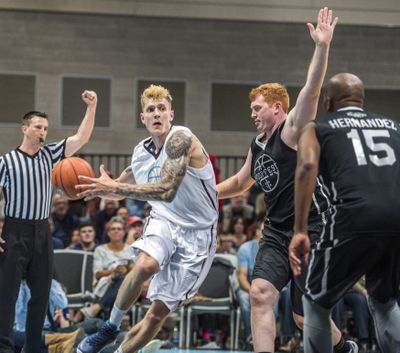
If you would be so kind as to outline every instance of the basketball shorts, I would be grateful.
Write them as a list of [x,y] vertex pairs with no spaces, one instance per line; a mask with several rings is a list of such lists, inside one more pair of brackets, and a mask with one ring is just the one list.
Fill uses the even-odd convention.
[[329,309],[355,284],[362,275],[366,274],[366,288],[370,296],[380,302],[385,303],[391,298],[399,298],[400,272],[400,237],[378,235],[380,236],[365,236],[337,238],[333,241],[323,241],[317,248],[313,250],[310,258],[309,275],[306,281],[306,295],[324,308]]
[[[280,292],[292,279],[291,292],[291,296],[293,311],[297,314],[303,316],[302,297],[304,293],[305,280],[307,275],[307,268],[303,267],[301,276],[297,277],[293,277],[290,266],[288,254],[288,250],[292,235],[292,232],[283,232],[276,230],[271,227],[265,227],[263,237],[260,241],[253,274],[253,279],[260,278],[270,282]],[[315,225],[309,232],[313,243],[315,243],[321,229],[319,225]]]
[[216,248],[216,232],[215,227],[200,230],[183,228],[164,219],[158,218],[150,217],[145,227],[143,236],[132,244],[133,249],[136,257],[141,250],[156,259],[160,266],[160,270],[152,279],[148,291],[148,297],[151,301],[158,300],[162,301],[171,311],[176,309],[180,304],[193,297],[206,277],[212,264]]

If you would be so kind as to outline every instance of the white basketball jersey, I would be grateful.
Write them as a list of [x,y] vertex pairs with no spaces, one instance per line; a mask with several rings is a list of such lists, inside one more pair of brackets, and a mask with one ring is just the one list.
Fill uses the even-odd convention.
[[[158,201],[149,201],[152,207],[152,214],[166,219],[176,224],[186,228],[194,228],[201,229],[208,228],[215,224],[218,217],[216,184],[214,172],[210,161],[208,160],[207,164],[202,168],[196,168],[188,167],[182,182],[178,189],[176,196],[172,202]],[[155,183],[160,181],[160,176],[163,165],[168,157],[164,147],[173,132],[180,130],[184,130],[190,132],[190,130],[181,126],[174,126],[171,129],[163,146],[158,155],[154,153],[154,145],[151,137],[142,141],[135,147],[132,158],[132,170],[137,184]]]

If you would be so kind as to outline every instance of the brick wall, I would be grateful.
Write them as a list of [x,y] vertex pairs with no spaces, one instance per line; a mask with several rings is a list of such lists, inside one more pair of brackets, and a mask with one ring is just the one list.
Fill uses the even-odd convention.
[[[92,139],[83,151],[90,153],[130,153],[133,145],[146,135],[144,131],[136,129],[133,123],[135,111],[134,91],[136,79],[178,79],[186,82],[186,123],[204,143],[209,151],[217,154],[246,155],[253,133],[210,132],[210,82],[215,81],[253,82],[276,81],[295,86],[304,82],[313,47],[307,27],[301,24],[161,18],[51,13],[0,11],[0,72],[28,72],[36,75],[36,108],[47,112],[51,116],[49,139],[53,140],[74,133],[74,129],[61,127],[61,76],[68,74],[107,77],[112,78],[111,116],[112,129],[96,129]],[[399,88],[400,66],[400,28],[392,28],[339,25],[331,49],[331,57],[328,75],[349,70],[361,76],[367,87],[380,88]],[[2,126],[0,154],[16,147],[21,138],[18,126]]]

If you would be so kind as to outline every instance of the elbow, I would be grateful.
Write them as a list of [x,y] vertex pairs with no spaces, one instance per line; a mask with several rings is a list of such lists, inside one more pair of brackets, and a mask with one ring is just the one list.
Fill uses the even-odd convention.
[[317,163],[310,161],[306,161],[308,162],[303,162],[299,164],[297,172],[298,178],[300,180],[301,180],[308,177],[308,176],[313,175],[317,173],[318,166]]
[[176,190],[168,190],[168,191],[164,193],[163,197],[163,201],[168,202],[166,203],[171,203],[175,198],[177,193]]
[[84,137],[86,138],[81,138],[81,147],[82,147],[88,143],[90,138],[91,137]]

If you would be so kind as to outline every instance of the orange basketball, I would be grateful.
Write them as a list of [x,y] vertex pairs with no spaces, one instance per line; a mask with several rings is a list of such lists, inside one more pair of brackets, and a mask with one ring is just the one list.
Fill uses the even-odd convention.
[[81,175],[92,177],[94,177],[94,173],[92,168],[90,164],[84,160],[78,157],[69,157],[60,161],[52,171],[52,182],[55,189],[60,189],[68,199],[75,200],[79,199],[76,195],[78,191],[74,187],[78,184],[84,183],[79,181],[78,176]]

